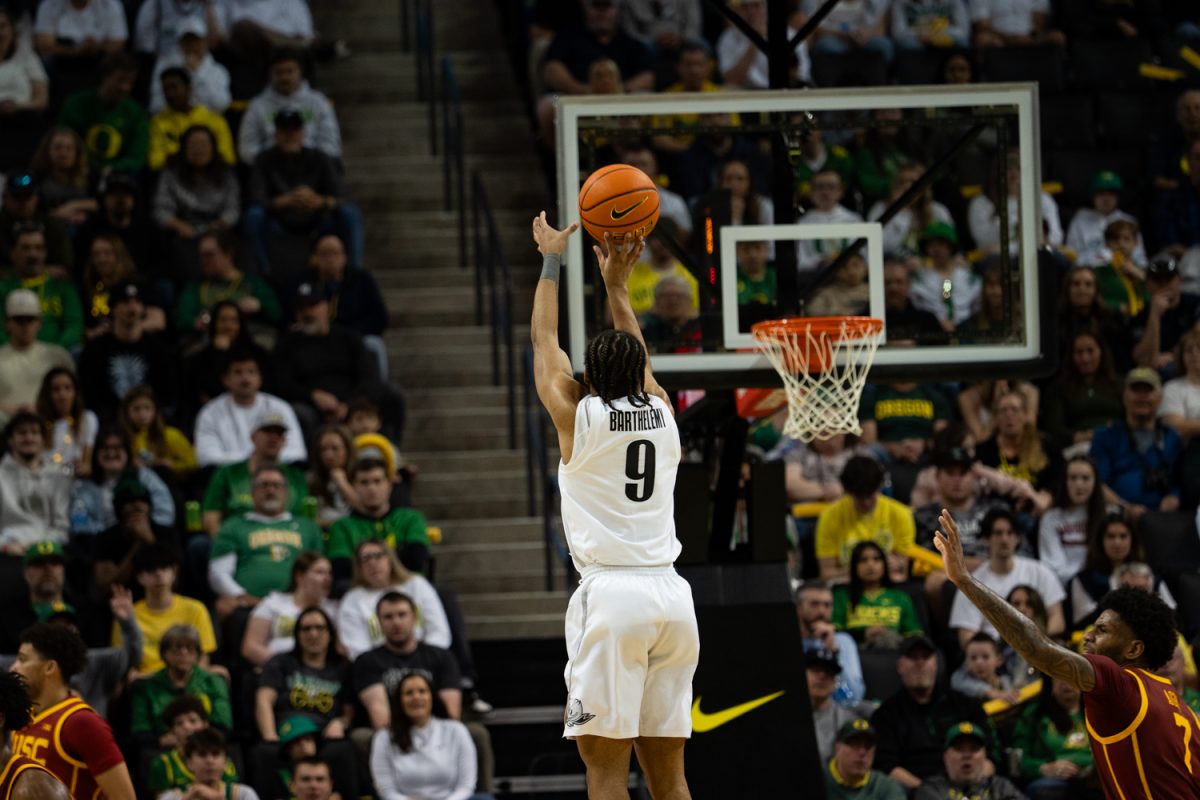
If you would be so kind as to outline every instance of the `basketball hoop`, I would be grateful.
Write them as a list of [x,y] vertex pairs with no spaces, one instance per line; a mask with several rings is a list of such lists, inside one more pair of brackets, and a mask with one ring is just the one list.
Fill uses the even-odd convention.
[[869,317],[813,317],[809,318],[787,318],[756,323],[751,328],[756,344],[782,378],[788,401],[788,418],[783,430],[784,435],[806,442],[846,433],[861,434],[858,413],[859,400],[883,330],[883,320]]

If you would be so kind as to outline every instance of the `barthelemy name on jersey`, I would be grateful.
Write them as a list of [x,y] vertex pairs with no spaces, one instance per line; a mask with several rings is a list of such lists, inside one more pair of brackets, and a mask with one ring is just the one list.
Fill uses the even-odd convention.
[[610,431],[630,431],[637,432],[665,428],[666,422],[663,411],[653,408],[648,408],[630,411],[609,410]]

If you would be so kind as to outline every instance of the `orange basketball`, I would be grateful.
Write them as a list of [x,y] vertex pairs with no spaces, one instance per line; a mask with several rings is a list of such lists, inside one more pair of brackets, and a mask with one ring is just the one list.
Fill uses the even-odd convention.
[[596,239],[602,241],[606,232],[612,233],[618,239],[629,233],[647,236],[659,219],[659,199],[655,183],[643,172],[637,168],[626,164],[615,164],[598,169],[584,182],[579,195],[579,209],[583,227]]

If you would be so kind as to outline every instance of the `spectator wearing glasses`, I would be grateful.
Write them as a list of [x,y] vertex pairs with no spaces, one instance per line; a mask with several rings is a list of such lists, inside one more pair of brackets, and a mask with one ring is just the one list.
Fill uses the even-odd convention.
[[4,310],[4,329],[8,342],[0,347],[0,417],[7,419],[22,410],[33,411],[44,376],[52,369],[74,369],[74,363],[67,351],[58,345],[38,341],[42,319],[41,305],[34,291],[22,288],[11,291],[5,299]]

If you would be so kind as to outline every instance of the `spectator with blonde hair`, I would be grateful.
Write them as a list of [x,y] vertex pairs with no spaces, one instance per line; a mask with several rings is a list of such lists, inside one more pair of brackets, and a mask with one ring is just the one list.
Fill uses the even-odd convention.
[[1024,392],[1013,389],[1000,395],[995,401],[996,431],[992,438],[977,445],[976,454],[980,462],[1028,483],[1035,491],[1035,511],[1040,514],[1051,505],[1053,492],[1062,470],[1062,460],[1056,449],[1049,444],[1035,426],[1036,410],[1031,414],[1029,399]]

